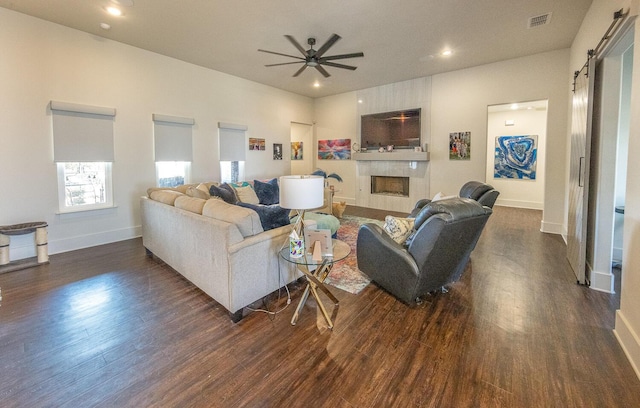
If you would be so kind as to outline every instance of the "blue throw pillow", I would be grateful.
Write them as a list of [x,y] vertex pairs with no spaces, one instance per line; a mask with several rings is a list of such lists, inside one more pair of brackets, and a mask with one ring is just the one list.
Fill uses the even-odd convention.
[[210,195],[222,198],[226,202],[231,204],[235,204],[237,200],[236,199],[235,193],[232,188],[225,183],[219,186],[211,185],[210,190]]
[[259,203],[265,205],[271,205],[279,203],[279,189],[277,177],[265,183],[258,180],[254,180],[254,189],[259,200]]
[[242,202],[238,202],[237,205],[252,209],[258,213],[262,226],[265,231],[269,230],[290,224],[289,215],[289,210],[276,205],[265,206],[261,205],[256,205]]

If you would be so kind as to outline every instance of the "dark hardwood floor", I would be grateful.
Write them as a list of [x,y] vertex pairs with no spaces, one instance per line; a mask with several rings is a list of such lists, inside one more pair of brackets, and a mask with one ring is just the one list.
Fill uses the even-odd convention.
[[[333,332],[328,330],[313,300],[307,302],[296,327],[288,324],[304,285],[292,283],[293,305],[275,317],[253,311],[235,325],[223,308],[166,265],[148,256],[138,239],[51,256],[51,264],[0,275],[0,406],[5,407],[375,407],[640,407],[640,383],[611,331],[619,298],[578,286],[566,260],[562,237],[540,233],[540,211],[496,207],[461,279],[445,294],[432,295],[420,307],[408,308],[372,283],[356,296],[333,288],[340,302]],[[388,213],[348,207],[347,214],[381,218]],[[285,306],[286,297],[270,296],[266,301],[272,308]]]

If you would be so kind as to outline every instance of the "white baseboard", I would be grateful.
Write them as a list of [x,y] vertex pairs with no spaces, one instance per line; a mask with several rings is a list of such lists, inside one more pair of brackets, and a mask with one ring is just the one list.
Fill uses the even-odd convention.
[[595,271],[591,270],[590,277],[591,277],[590,288],[594,290],[612,294],[615,293],[614,286],[615,279],[613,274],[607,272]]
[[502,199],[498,198],[496,201],[495,205],[502,206],[518,208],[532,209],[539,210],[544,210],[544,203],[538,202],[531,202],[527,201],[515,200]]
[[[562,224],[547,222],[543,220],[541,223],[540,227],[540,231],[544,233],[549,233],[563,235],[565,234],[564,229]],[[566,244],[566,239],[565,242]]]
[[140,225],[132,227],[79,236],[72,237],[58,240],[49,240],[49,254],[53,254],[66,252],[106,244],[121,241],[138,237],[142,235],[142,227]]
[[630,325],[621,310],[616,310],[616,317],[615,328],[613,331],[617,339],[634,370],[638,378],[640,379],[640,338],[638,335]]

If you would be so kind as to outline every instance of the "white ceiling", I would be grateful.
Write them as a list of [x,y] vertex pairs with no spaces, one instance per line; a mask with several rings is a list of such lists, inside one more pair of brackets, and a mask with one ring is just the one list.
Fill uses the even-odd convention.
[[[124,13],[120,18],[107,15],[105,6],[133,3],[128,0],[0,0],[0,6],[205,67],[310,97],[321,97],[470,67],[547,51],[570,47],[592,0],[336,0],[133,0],[134,6],[120,6]],[[317,50],[334,32],[343,37],[324,56],[364,51],[365,57],[334,61],[359,67],[354,71],[327,67],[330,77],[325,79],[317,70],[308,68],[297,78],[291,77],[301,65],[263,67],[267,64],[295,61],[290,58],[258,52],[260,48],[294,56],[299,53],[283,35],[290,34],[307,49],[306,38],[317,37]],[[527,28],[528,18],[549,12],[553,13],[549,24],[531,29]],[[438,56],[444,48],[451,48],[455,54],[449,57]],[[111,30],[100,29],[100,23],[110,24]],[[322,85],[317,88],[312,87],[316,80]]]

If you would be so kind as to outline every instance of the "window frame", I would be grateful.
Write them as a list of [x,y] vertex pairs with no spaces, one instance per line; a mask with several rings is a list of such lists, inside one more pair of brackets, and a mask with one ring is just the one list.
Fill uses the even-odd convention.
[[65,164],[69,162],[56,162],[57,171],[58,191],[58,209],[61,214],[112,208],[114,207],[113,188],[112,162],[95,162],[77,161],[79,162],[72,162],[81,165],[84,163],[103,163],[104,167],[105,187],[105,203],[99,203],[71,205],[72,206],[67,205],[67,188],[65,176]]

